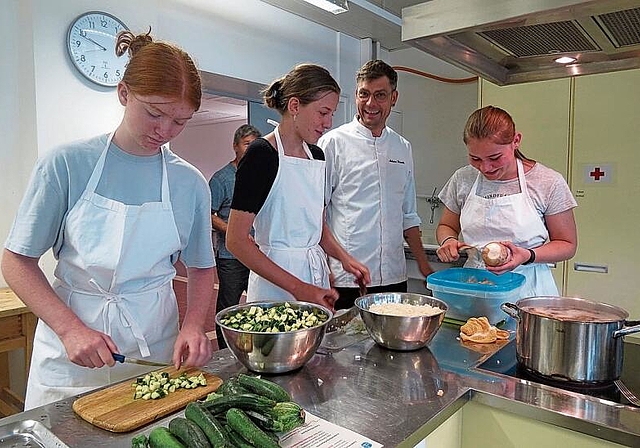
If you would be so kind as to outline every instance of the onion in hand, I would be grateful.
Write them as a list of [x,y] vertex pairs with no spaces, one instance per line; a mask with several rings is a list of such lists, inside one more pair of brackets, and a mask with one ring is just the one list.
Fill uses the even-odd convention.
[[510,250],[504,245],[498,242],[489,242],[482,250],[482,258],[486,265],[493,267],[499,266],[505,263],[509,260],[510,256]]

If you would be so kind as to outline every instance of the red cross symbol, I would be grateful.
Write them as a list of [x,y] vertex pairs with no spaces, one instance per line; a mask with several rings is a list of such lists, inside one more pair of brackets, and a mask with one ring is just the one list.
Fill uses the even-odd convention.
[[599,181],[601,177],[605,177],[605,171],[601,171],[600,168],[601,167],[595,167],[595,169],[588,174],[596,180],[594,181]]

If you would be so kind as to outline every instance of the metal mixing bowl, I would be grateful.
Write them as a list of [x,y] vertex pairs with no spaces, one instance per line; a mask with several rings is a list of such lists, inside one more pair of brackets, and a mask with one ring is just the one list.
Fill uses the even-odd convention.
[[227,308],[218,313],[216,317],[216,324],[220,326],[224,338],[228,347],[239,361],[249,370],[260,373],[282,373],[292,371],[301,367],[314,355],[322,340],[328,323],[332,317],[332,313],[326,308],[319,305],[303,302],[288,302],[293,308],[311,311],[318,310],[327,315],[327,320],[323,323],[311,328],[284,332],[270,333],[238,330],[222,324],[221,319],[228,315],[253,306],[261,307],[266,309],[283,304],[285,302],[253,302]]
[[[440,327],[448,308],[445,302],[430,296],[411,293],[378,293],[363,296],[355,300],[355,304],[358,308],[363,321],[369,334],[376,343],[386,348],[403,351],[415,350],[428,345]],[[402,303],[414,305],[428,305],[442,309],[441,313],[431,316],[424,316],[410,317],[379,314],[369,311],[370,306],[374,304],[385,304],[387,303]]]

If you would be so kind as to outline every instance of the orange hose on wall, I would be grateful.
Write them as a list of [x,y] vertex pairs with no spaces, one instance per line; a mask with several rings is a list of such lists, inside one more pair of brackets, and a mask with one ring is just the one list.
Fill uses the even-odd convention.
[[442,77],[425,72],[413,68],[401,66],[393,66],[392,68],[397,71],[402,71],[411,73],[426,77],[440,82],[456,84],[461,84],[474,82],[478,80],[477,76],[466,78],[455,79]]

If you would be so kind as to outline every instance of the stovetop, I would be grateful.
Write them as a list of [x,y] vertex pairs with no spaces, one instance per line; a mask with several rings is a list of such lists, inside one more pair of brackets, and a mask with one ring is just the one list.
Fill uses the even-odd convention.
[[[575,385],[550,380],[527,370],[518,364],[516,360],[516,345],[514,339],[480,365],[476,369],[488,371],[537,383],[543,384],[608,400],[625,405],[630,405],[629,401],[622,395],[613,383],[595,386]],[[635,395],[640,397],[640,361],[640,344],[624,341],[623,367],[620,379]]]

